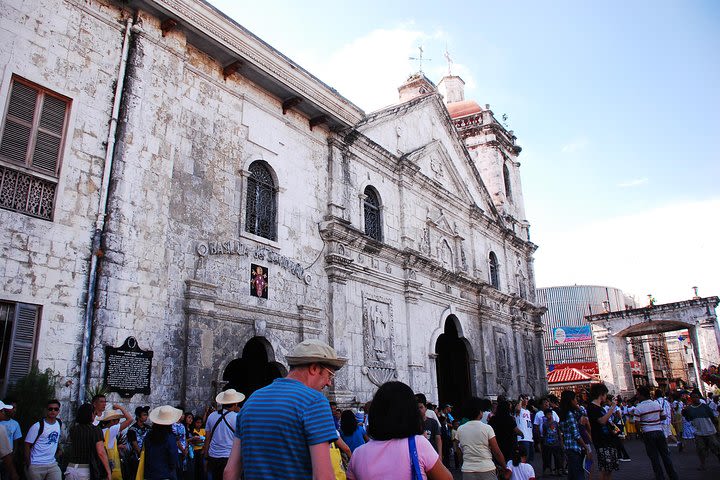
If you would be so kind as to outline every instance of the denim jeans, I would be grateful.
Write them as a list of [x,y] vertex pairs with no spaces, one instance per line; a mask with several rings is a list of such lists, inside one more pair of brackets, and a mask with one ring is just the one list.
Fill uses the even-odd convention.
[[569,480],[585,480],[585,474],[583,469],[582,460],[583,457],[581,453],[573,450],[565,450],[566,455],[568,475],[567,478]]
[[667,474],[670,480],[678,480],[678,476],[674,468],[672,461],[670,457],[665,435],[662,430],[655,431],[643,432],[642,436],[646,451],[652,466],[656,480],[664,480],[664,476],[661,464],[661,460],[665,468]]
[[522,449],[524,449],[526,453],[528,463],[531,463],[534,459],[534,442],[532,441],[517,441],[522,453]]

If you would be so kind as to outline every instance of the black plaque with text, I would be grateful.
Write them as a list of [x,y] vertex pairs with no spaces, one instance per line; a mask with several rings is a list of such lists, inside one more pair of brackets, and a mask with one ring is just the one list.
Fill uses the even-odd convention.
[[105,346],[105,368],[104,379],[106,390],[110,392],[117,392],[124,397],[129,397],[137,393],[150,394],[150,381],[153,352],[140,350],[137,341],[134,337],[128,337],[122,345],[118,348],[110,346]]

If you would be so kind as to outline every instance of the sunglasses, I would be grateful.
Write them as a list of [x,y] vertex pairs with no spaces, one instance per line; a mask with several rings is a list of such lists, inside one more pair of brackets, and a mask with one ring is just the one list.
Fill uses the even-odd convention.
[[58,411],[61,409],[58,407],[48,407],[47,410],[50,411]]

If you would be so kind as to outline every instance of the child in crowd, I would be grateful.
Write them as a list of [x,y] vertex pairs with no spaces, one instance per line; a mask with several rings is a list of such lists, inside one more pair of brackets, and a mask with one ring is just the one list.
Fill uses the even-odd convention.
[[[535,475],[534,468],[529,464],[527,462],[527,454],[524,449],[516,448],[514,451],[513,458],[507,462],[507,468],[510,472],[509,476],[506,475],[506,479],[511,480],[535,480]],[[557,431],[557,424],[556,429]]]
[[544,417],[541,431],[542,445],[543,475],[549,470],[553,471],[555,475],[560,475],[563,463],[562,458],[563,453],[558,426],[557,422],[553,418],[553,410],[549,408],[543,412]]

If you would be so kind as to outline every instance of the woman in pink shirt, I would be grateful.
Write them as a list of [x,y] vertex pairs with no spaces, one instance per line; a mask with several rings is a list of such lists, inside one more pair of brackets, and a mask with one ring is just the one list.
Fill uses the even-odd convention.
[[[421,478],[433,480],[452,480],[452,476],[428,440],[422,434],[422,420],[413,391],[405,383],[393,381],[383,384],[375,394],[370,407],[368,432],[370,441],[353,452],[347,472],[348,480],[392,479],[397,480],[420,480],[413,472],[418,470]],[[413,455],[417,461],[412,460]]]

